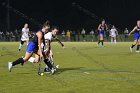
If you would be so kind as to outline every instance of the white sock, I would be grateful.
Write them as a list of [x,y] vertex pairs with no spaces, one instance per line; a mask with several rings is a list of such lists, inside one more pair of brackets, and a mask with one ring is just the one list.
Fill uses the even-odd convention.
[[49,68],[46,64],[46,67],[44,68]]
[[111,38],[111,43],[113,43],[113,40]]
[[19,49],[21,49],[22,45],[21,43],[19,46]]
[[31,58],[27,61],[33,63],[35,62],[35,58],[33,57],[29,57]]
[[114,40],[114,43],[116,43],[116,40]]

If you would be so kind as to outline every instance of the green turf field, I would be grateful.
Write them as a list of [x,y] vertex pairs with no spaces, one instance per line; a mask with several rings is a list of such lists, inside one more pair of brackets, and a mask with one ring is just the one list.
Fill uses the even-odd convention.
[[[25,63],[23,67],[20,65],[18,65],[12,69],[12,73],[8,72],[7,63],[9,61],[13,61],[25,54],[25,44],[21,52],[18,52],[18,47],[19,43],[15,43],[11,42],[9,43],[1,42],[0,45],[0,93],[140,93],[140,54],[137,54],[134,48],[134,52],[132,53],[129,52],[129,47],[132,43],[119,43],[115,44],[105,43],[106,47],[102,48],[101,47],[97,47],[97,43],[88,42],[70,43],[68,42],[64,43],[66,47],[65,49],[62,49],[60,45],[57,43],[52,43],[52,47],[54,54],[54,56],[55,64],[59,64],[60,66],[55,75],[46,74],[43,76],[38,76],[37,74],[37,70],[38,64],[26,63]],[[45,66],[44,63],[41,65]]]

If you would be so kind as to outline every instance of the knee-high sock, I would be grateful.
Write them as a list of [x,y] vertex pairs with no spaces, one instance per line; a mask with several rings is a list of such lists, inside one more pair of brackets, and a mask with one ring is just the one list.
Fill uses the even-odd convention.
[[23,58],[20,58],[18,59],[11,64],[14,66],[18,64],[23,63],[24,63],[24,62]]
[[137,49],[135,50],[139,51],[139,49],[140,45],[137,45]]
[[44,60],[44,61],[47,66],[51,69],[53,68],[53,66],[49,60],[47,59]]
[[135,45],[132,44],[131,48],[133,48]]

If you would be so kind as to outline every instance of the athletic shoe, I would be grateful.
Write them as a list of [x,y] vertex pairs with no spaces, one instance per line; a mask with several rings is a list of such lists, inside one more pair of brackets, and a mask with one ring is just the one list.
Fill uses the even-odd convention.
[[132,50],[133,51],[131,47],[130,46],[130,51],[132,54]]
[[21,51],[21,49],[18,50]]
[[53,67],[55,71],[59,68],[59,65],[57,65]]
[[55,69],[53,67],[51,70],[51,74],[54,75],[55,73]]
[[137,50],[136,53],[139,53],[140,51]]
[[11,71],[11,70],[13,66],[12,67],[12,62],[8,62],[8,68],[10,73]]
[[59,68],[59,65],[56,65],[55,67],[56,69]]
[[45,68],[44,71],[44,73],[50,73],[50,69],[49,68]]
[[103,44],[102,47],[105,47]]

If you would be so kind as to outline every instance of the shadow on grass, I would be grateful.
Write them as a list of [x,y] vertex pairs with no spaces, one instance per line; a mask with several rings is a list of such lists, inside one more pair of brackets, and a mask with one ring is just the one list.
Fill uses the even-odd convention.
[[66,71],[75,70],[79,70],[84,67],[77,67],[75,68],[59,68],[56,72],[56,74],[60,74]]
[[112,72],[117,73],[133,73],[137,74],[138,73],[139,75],[140,72],[136,71],[132,71],[122,70],[109,70],[109,71],[105,69],[83,69],[80,71],[85,72],[110,72],[114,73]]

